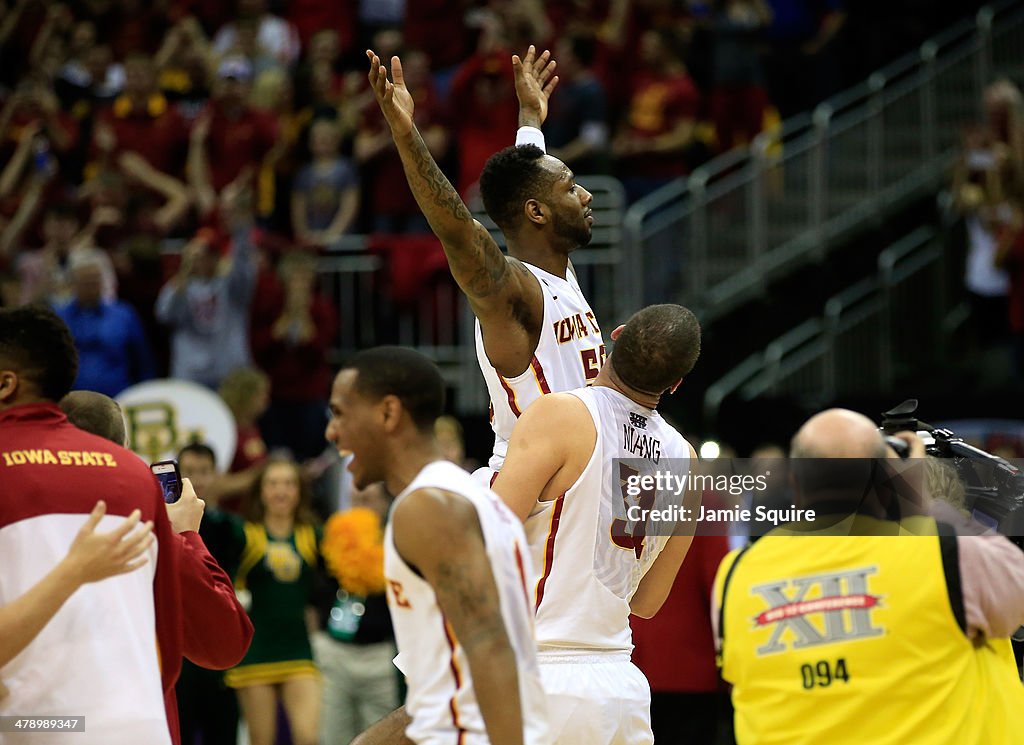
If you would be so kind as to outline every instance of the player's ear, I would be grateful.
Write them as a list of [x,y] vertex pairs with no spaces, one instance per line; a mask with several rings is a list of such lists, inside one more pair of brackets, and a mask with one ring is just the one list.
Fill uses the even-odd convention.
[[669,394],[674,394],[678,387],[683,383],[683,379],[681,378],[675,382],[668,390]]
[[548,209],[544,204],[535,199],[530,199],[525,202],[524,211],[526,217],[530,222],[538,225],[542,225],[548,223]]
[[0,373],[0,402],[6,402],[12,400],[17,390],[19,381],[17,373],[10,370],[2,370]]
[[403,408],[400,400],[397,396],[391,395],[387,395],[381,399],[378,409],[382,424],[385,432],[391,433],[395,431],[399,425],[402,416]]

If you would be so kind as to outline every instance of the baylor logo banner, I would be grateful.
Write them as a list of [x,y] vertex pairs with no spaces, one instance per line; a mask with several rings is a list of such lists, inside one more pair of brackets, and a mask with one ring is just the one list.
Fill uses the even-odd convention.
[[868,577],[877,572],[877,566],[767,583],[753,587],[752,592],[765,600],[769,607],[754,618],[755,630],[773,629],[769,641],[755,651],[759,656],[799,649],[882,635],[885,628],[872,625],[872,613],[878,608],[881,598],[868,593]]
[[179,450],[187,444],[198,441],[208,444],[216,455],[218,471],[226,471],[234,457],[237,438],[237,431],[232,414],[224,402],[215,393],[200,385],[185,380],[165,379],[144,382],[126,389],[116,399],[122,408],[126,422],[128,447],[148,463],[175,458]]

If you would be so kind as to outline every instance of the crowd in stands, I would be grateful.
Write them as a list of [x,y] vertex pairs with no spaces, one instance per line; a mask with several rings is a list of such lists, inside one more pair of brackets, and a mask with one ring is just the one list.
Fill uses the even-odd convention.
[[[311,264],[296,257],[336,248],[346,235],[422,235],[430,231],[405,183],[398,157],[366,83],[364,48],[372,46],[383,59],[399,52],[425,141],[463,195],[471,196],[485,158],[510,142],[517,122],[510,55],[534,43],[553,49],[561,82],[545,127],[551,151],[581,174],[611,173],[622,179],[631,200],[645,195],[723,150],[750,140],[761,128],[814,104],[862,71],[843,56],[845,30],[865,27],[856,8],[844,9],[839,0],[622,0],[366,2],[321,3],[310,0],[165,0],[146,4],[133,0],[3,0],[0,17],[0,304],[52,303],[73,328],[84,361],[79,385],[114,395],[133,383],[166,373],[216,387],[232,369],[256,363],[272,377],[269,440],[292,438],[327,392],[323,352],[337,331],[337,309],[308,291]],[[858,32],[873,64],[894,56],[893,28],[906,30],[902,43],[924,36],[910,0],[889,8],[887,31]],[[296,366],[318,371],[300,391],[289,387]],[[246,215],[224,209],[240,190],[249,194]]]

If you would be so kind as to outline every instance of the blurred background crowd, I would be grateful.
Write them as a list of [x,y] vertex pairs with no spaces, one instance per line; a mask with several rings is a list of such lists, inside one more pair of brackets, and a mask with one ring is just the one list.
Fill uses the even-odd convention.
[[[841,4],[838,0],[724,0],[710,3],[678,0],[347,2],[245,0],[137,2],[133,0],[10,0],[0,11],[0,295],[5,306],[45,300],[61,308],[84,352],[81,385],[113,395],[132,383],[168,373],[216,387],[231,370],[254,362],[271,377],[271,404],[293,404],[326,394],[323,353],[339,313],[313,291],[310,256],[344,246],[345,237],[428,233],[404,180],[386,129],[366,85],[363,49],[402,54],[421,132],[461,193],[470,195],[485,158],[510,142],[517,122],[509,56],[533,42],[553,49],[562,83],[545,128],[550,149],[578,173],[616,175],[634,200],[828,96],[935,30],[956,13],[917,2]],[[252,185],[250,250],[238,251],[219,196],[232,183]],[[212,327],[231,331],[231,348],[209,365],[202,344]],[[188,303],[176,303],[168,285],[188,285]],[[276,354],[282,344],[303,349],[303,358]],[[219,259],[232,255],[230,276]],[[302,369],[306,379],[298,386],[292,373]]]

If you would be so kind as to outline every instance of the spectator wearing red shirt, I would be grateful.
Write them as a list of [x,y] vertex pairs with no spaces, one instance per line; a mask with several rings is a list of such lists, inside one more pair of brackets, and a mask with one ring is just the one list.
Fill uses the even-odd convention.
[[634,647],[632,659],[648,678],[652,692],[651,715],[655,741],[661,745],[708,745],[715,744],[720,721],[729,721],[723,714],[728,704],[728,696],[719,680],[715,657],[715,645],[711,623],[711,601],[714,579],[721,560],[729,551],[728,537],[715,535],[695,537],[667,598],[659,613],[651,619],[631,618]]
[[188,160],[189,180],[203,215],[210,214],[216,203],[216,194],[239,176],[246,167],[258,167],[275,145],[278,135],[278,125],[270,114],[251,108],[248,102],[253,70],[248,60],[240,57],[228,57],[218,66],[218,79],[211,102],[198,118],[191,133]]
[[630,201],[634,201],[690,171],[685,154],[695,140],[700,95],[676,48],[678,42],[674,33],[667,29],[648,30],[642,35],[640,53],[643,70],[636,78],[625,121],[613,142],[612,151]]
[[324,449],[323,430],[326,425],[325,414],[332,376],[326,355],[337,330],[337,310],[316,289],[316,257],[301,251],[291,251],[280,260],[277,277],[271,277],[254,304],[251,336],[255,361],[270,376],[271,404],[261,422],[267,445],[270,449],[289,448],[297,461],[301,461],[318,456]]
[[[367,190],[370,196],[374,232],[387,234],[430,233],[430,228],[407,184],[400,158],[389,130],[378,107],[367,105],[354,146],[355,157],[370,183]],[[414,120],[433,158],[439,161],[444,157],[448,143],[441,106],[429,76],[429,60],[423,52],[409,51],[402,56],[405,80],[415,104]]]
[[5,163],[11,158],[22,138],[23,130],[29,128],[52,153],[62,158],[70,154],[78,140],[78,126],[73,117],[62,111],[51,84],[43,78],[33,75],[21,80],[0,111],[0,162]]
[[98,114],[96,128],[109,127],[113,135],[116,152],[136,151],[156,170],[174,176],[181,176],[187,148],[188,136],[187,125],[178,110],[172,106],[158,88],[156,70],[153,60],[144,54],[134,54],[125,61],[125,83],[123,93],[114,100],[112,105]]
[[453,78],[449,105],[451,111],[459,113],[452,122],[459,159],[456,187],[465,200],[470,187],[476,184],[488,158],[506,146],[513,138],[517,126],[518,108],[515,92],[513,71],[509,61],[511,57],[504,30],[500,23],[486,25],[477,51],[459,67]]

